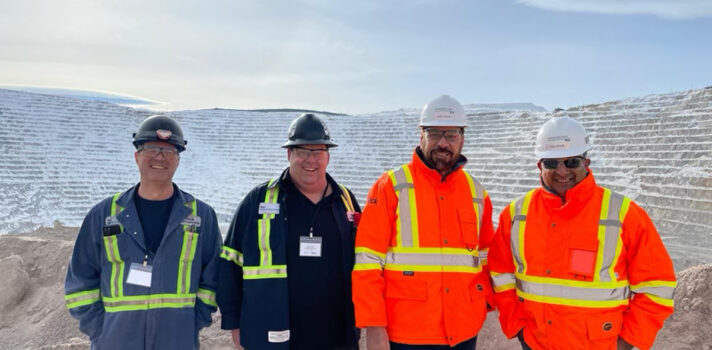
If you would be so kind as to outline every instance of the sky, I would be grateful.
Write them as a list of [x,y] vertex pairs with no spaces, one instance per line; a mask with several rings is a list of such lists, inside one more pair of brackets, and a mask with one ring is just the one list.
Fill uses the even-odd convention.
[[199,1],[71,0],[2,0],[0,7],[0,87],[45,87],[94,91],[158,102],[149,108],[168,110],[215,108],[257,109],[262,108],[298,108],[357,114],[423,106],[433,98],[446,92],[464,104],[530,102],[551,110],[650,94],[675,92],[712,85],[712,1],[706,0],[401,0],[277,0],[271,1],[213,0]]

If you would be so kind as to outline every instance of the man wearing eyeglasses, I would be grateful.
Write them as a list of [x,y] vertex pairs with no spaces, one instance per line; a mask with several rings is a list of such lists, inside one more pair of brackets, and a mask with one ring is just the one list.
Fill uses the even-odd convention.
[[180,161],[180,152],[185,151],[187,142],[177,122],[166,116],[157,115],[146,118],[134,134],[135,158],[141,181],[131,189],[107,198],[91,209],[80,228],[65,280],[65,299],[70,312],[79,322],[80,330],[89,336],[92,349],[199,349],[198,331],[212,323],[211,313],[217,310],[215,297],[221,241],[216,215],[211,207],[180,189],[171,181]]
[[673,266],[659,235],[645,211],[630,199],[596,184],[587,154],[592,148],[589,137],[581,124],[568,116],[552,118],[544,124],[538,133],[535,152],[542,186],[513,202],[502,211],[489,256],[489,262],[502,329],[507,338],[518,337],[524,349],[629,349],[633,348],[649,349],[664,321],[673,311],[673,294],[676,284]]
[[353,291],[357,327],[366,328],[367,350],[397,349],[451,349],[470,350],[475,348],[477,335],[484,321],[487,311],[487,297],[491,295],[490,279],[486,271],[487,250],[493,231],[491,218],[492,208],[489,196],[481,184],[463,169],[467,160],[462,154],[467,116],[459,102],[446,94],[429,102],[422,111],[420,122],[420,145],[415,149],[410,162],[383,174],[370,190],[356,239],[356,262],[353,273]]
[[350,275],[354,262],[353,242],[360,209],[351,192],[344,186],[337,183],[326,171],[330,157],[329,149],[338,146],[332,141],[326,125],[314,114],[304,114],[294,120],[289,128],[287,141],[282,147],[286,148],[289,165],[279,176],[256,187],[241,202],[232,221],[221,255],[219,287],[217,297],[222,316],[222,328],[230,330],[237,349],[276,349],[307,350],[356,349],[358,336],[354,325]]

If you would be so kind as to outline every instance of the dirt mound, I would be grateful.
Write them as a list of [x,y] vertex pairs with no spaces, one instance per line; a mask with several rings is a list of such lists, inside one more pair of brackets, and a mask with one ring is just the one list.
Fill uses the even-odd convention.
[[[89,350],[89,341],[78,329],[78,322],[69,315],[64,302],[63,287],[67,264],[78,229],[55,224],[55,228],[42,228],[26,234],[0,236],[0,315],[0,349]],[[658,334],[654,350],[680,349],[712,349],[712,316],[712,265],[702,265],[685,270],[678,274],[678,286],[675,297],[676,313],[666,321],[664,329]],[[478,349],[521,350],[518,341],[505,339],[500,330],[496,312],[491,312],[478,338]],[[219,313],[214,316],[213,325],[200,333],[202,349],[215,350],[232,349],[230,333],[219,328],[220,318]]]

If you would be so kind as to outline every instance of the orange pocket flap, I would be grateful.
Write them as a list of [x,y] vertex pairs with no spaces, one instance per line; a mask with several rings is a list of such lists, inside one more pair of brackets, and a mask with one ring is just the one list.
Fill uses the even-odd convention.
[[589,340],[595,340],[618,336],[622,327],[622,313],[611,313],[603,315],[587,317],[586,323]]
[[475,216],[474,209],[470,208],[458,208],[458,218],[460,226],[463,242],[469,246],[476,247],[478,243],[477,234],[477,217]]
[[386,298],[417,300],[427,300],[427,281],[417,280],[415,276],[403,276],[405,277],[391,278],[386,279],[385,294]]

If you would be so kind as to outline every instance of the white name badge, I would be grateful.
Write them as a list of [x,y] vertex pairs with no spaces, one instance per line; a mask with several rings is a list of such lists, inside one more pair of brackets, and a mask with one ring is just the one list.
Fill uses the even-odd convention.
[[268,341],[271,343],[282,343],[288,341],[290,338],[290,330],[286,330],[282,331],[268,331]]
[[260,202],[259,205],[258,210],[258,214],[279,214],[280,208],[279,203],[272,203]]
[[149,265],[143,266],[142,264],[136,263],[132,263],[129,272],[126,283],[136,285],[147,287],[151,287],[152,267],[153,266]]
[[299,256],[308,257],[321,257],[322,237],[316,237],[300,236],[300,245]]

